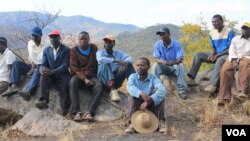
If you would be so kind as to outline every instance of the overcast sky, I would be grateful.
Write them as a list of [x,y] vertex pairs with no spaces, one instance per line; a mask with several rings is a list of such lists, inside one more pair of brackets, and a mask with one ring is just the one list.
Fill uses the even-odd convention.
[[250,14],[249,10],[250,4],[250,0],[183,0],[8,0],[3,2],[0,6],[0,12],[11,11],[37,11],[37,9],[41,9],[44,7],[48,10],[62,10],[61,15],[69,16],[74,15],[81,15],[93,18],[104,22],[113,23],[117,23],[132,24],[136,25],[140,27],[145,27],[157,24],[158,23],[172,23],[178,25],[182,25],[183,21],[188,22],[196,23],[197,19],[200,15],[204,17],[210,26],[211,24],[211,17],[215,14],[219,14],[226,15],[227,18],[231,20],[238,20],[240,25],[246,21],[250,22]]

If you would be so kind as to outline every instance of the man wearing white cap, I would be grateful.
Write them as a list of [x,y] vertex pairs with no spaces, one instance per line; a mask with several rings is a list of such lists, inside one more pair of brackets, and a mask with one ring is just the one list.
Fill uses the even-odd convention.
[[115,40],[114,36],[110,35],[108,35],[103,38],[104,42],[104,48],[106,49],[102,49],[98,50],[96,56],[97,56],[98,66],[98,78],[104,86],[108,87],[109,90],[111,90],[110,94],[111,100],[116,101],[120,101],[120,97],[118,93],[117,89],[122,86],[124,80],[130,76],[130,74],[134,73],[135,71],[132,64],[133,62],[133,58],[124,52],[120,50],[112,50],[115,45]]
[[235,71],[238,70],[238,97],[243,100],[247,98],[246,92],[249,85],[250,75],[250,23],[246,23],[241,26],[242,31],[242,34],[237,36],[232,39],[232,42],[229,49],[229,54],[228,58],[224,64],[223,65],[220,74],[220,78],[221,76],[220,82],[219,99],[218,106],[224,106],[225,104],[230,102],[231,98],[231,83],[233,80]]

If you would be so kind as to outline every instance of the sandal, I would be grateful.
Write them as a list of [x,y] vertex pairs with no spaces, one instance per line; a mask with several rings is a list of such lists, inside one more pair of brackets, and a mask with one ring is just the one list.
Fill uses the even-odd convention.
[[90,112],[87,112],[83,114],[82,118],[85,120],[89,121],[90,122],[94,121],[94,118]]
[[73,120],[77,122],[84,120],[81,112],[78,112],[73,116]]

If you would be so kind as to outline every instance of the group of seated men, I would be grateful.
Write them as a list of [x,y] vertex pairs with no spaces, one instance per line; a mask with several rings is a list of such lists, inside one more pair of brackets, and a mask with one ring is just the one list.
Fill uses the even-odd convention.
[[[187,99],[187,85],[197,85],[195,78],[198,72],[202,62],[212,63],[215,64],[210,81],[211,84],[206,87],[205,91],[212,93],[219,89],[219,99],[218,106],[222,106],[230,101],[231,97],[231,81],[234,75],[235,69],[239,69],[238,90],[238,98],[245,99],[247,95],[248,82],[250,78],[250,23],[247,23],[242,26],[242,34],[235,36],[235,32],[231,29],[223,24],[223,19],[221,15],[213,15],[212,22],[214,28],[209,35],[213,49],[212,53],[198,53],[194,55],[192,66],[187,74],[182,63],[184,58],[184,52],[180,43],[170,37],[170,30],[165,27],[155,33],[162,38],[155,43],[153,55],[155,62],[154,74],[147,73],[150,67],[150,62],[148,58],[144,57],[140,57],[135,64],[136,71],[133,66],[133,58],[126,53],[120,50],[114,50],[115,42],[114,36],[108,35],[103,38],[104,44],[104,48],[99,50],[95,44],[90,43],[89,33],[85,31],[80,32],[78,36],[78,43],[74,48],[69,48],[61,42],[61,33],[57,30],[53,30],[48,34],[51,45],[45,48],[42,38],[42,29],[38,27],[32,28],[31,33],[32,39],[28,43],[29,63],[16,60],[15,54],[7,48],[7,39],[0,36],[0,93],[4,96],[9,96],[17,92],[24,100],[29,101],[31,96],[38,90],[39,100],[35,105],[38,109],[44,109],[48,108],[49,98],[49,89],[52,83],[58,91],[60,99],[60,104],[63,115],[69,114],[75,122],[83,120],[93,121],[95,112],[103,89],[110,91],[111,100],[116,101],[121,100],[117,90],[123,83],[126,78],[128,80],[126,89],[131,97],[129,113],[130,118],[135,111],[148,109],[154,113],[159,120],[159,132],[166,132],[164,113],[164,98],[168,94],[160,78],[164,75],[173,75],[177,77],[177,88],[179,97],[183,99]],[[92,97],[86,112],[82,113],[80,107],[79,88],[86,90],[89,89],[91,93]],[[16,85],[20,82],[21,74],[31,78],[30,79],[24,91],[20,91]],[[127,133],[134,132],[133,126],[130,124],[126,131]]]

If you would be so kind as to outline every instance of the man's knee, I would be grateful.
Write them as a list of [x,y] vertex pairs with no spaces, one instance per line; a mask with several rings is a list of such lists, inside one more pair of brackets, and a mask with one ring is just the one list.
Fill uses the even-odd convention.
[[71,88],[73,86],[74,86],[78,83],[77,80],[78,79],[80,79],[76,77],[78,76],[73,76],[70,80],[69,84]]

